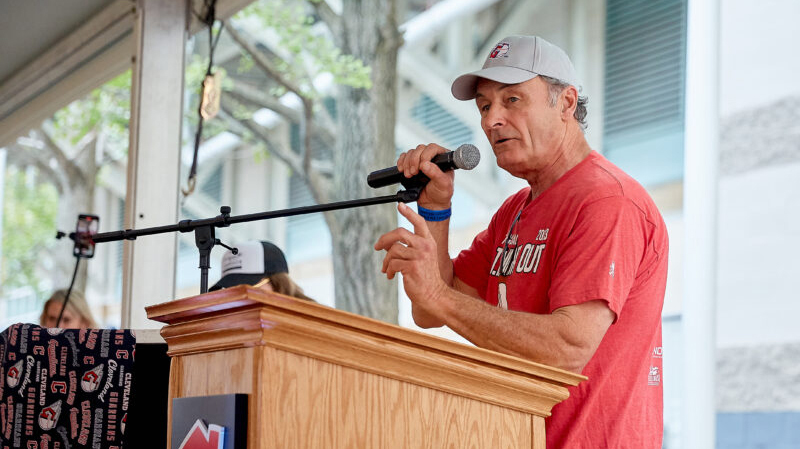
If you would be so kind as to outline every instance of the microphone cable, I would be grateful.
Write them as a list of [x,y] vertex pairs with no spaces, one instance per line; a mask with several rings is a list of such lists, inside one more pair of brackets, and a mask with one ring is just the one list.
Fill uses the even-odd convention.
[[73,288],[76,278],[77,273],[79,268],[81,257],[76,257],[75,267],[70,284],[66,293],[66,295],[57,319],[55,327],[57,328],[60,327],[60,322],[63,316],[63,314],[66,308],[70,298],[71,292]]
[[195,135],[194,143],[193,160],[187,180],[187,189],[180,188],[183,195],[183,201],[194,192],[196,184],[198,155],[200,145],[202,138],[203,125],[205,117],[203,110],[203,99],[207,87],[206,83],[211,82],[210,78],[214,75],[213,67],[214,63],[214,55],[217,44],[224,28],[224,22],[220,21],[221,25],[215,38],[214,33],[214,25],[217,21],[215,13],[216,0],[205,0],[205,5],[207,10],[204,18],[195,13],[199,20],[207,25],[209,34],[209,62],[201,86],[197,112],[198,116],[198,123]]

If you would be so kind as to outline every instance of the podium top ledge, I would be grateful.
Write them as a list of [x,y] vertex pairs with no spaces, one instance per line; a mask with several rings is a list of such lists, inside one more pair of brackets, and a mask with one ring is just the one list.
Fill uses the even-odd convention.
[[218,319],[225,316],[238,315],[237,320],[229,320],[221,326],[238,325],[245,321],[244,314],[257,312],[260,317],[258,321],[261,327],[271,327],[284,320],[292,320],[314,328],[327,327],[339,329],[348,333],[383,339],[424,350],[437,352],[442,355],[509,371],[528,377],[542,378],[563,386],[574,386],[588,378],[581,375],[517,357],[461,343],[315,303],[259,289],[247,284],[145,307],[149,319],[169,324],[160,333],[169,341],[168,328],[188,327],[193,323]]

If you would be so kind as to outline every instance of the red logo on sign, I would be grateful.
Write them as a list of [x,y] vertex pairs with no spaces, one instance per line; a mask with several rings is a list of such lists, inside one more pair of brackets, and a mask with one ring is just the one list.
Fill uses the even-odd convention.
[[179,449],[224,449],[224,436],[225,428],[215,424],[209,424],[207,428],[201,419],[197,419],[179,447]]

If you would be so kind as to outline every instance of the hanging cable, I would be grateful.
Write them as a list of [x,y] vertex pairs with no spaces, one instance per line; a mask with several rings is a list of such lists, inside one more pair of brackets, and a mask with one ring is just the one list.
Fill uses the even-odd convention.
[[79,268],[81,257],[76,257],[75,267],[70,284],[66,293],[66,295],[57,319],[55,327],[57,328],[60,327],[60,323],[64,312],[68,304],[70,297],[76,278],[77,273]]
[[187,188],[181,190],[185,198],[193,193],[196,185],[197,167],[199,148],[201,142],[203,125],[205,119],[208,114],[204,114],[205,101],[209,96],[209,90],[212,89],[212,84],[218,84],[213,72],[214,56],[215,49],[223,30],[223,22],[220,21],[219,31],[214,38],[214,24],[216,23],[215,10],[216,0],[205,0],[206,12],[205,17],[197,17],[208,26],[209,46],[209,61],[206,72],[200,87],[200,98],[198,102],[198,124],[195,136],[193,158],[193,160],[187,181]]

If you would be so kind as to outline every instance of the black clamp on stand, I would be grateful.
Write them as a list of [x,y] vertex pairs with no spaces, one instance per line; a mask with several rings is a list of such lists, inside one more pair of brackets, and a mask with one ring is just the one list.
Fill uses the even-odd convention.
[[183,220],[178,223],[178,230],[183,233],[194,230],[195,236],[195,243],[199,253],[199,267],[201,271],[201,292],[204,293],[208,291],[208,271],[210,267],[210,254],[215,245],[220,245],[230,250],[237,255],[238,249],[227,246],[218,239],[215,238],[215,227],[229,227],[229,223],[231,208],[223,205],[220,209],[220,215],[214,218],[205,220]]
[[419,197],[424,186],[419,186],[417,187],[409,188],[403,191],[398,191],[397,195],[397,202],[408,203],[417,201]]
[[396,202],[401,202],[405,203],[417,201],[424,187],[424,183],[415,183],[407,185],[403,184],[407,189],[399,191],[395,194],[365,199],[344,201],[319,205],[309,206],[236,216],[230,216],[231,209],[228,205],[220,207],[220,215],[211,218],[192,220],[183,220],[176,224],[135,230],[129,229],[95,234],[92,240],[96,243],[124,240],[134,240],[140,236],[158,234],[170,232],[195,232],[195,243],[199,251],[199,267],[201,271],[201,293],[206,293],[208,289],[208,270],[210,266],[210,254],[215,245],[223,246],[236,254],[237,250],[226,245],[216,238],[214,228],[221,227],[228,227],[232,224],[320,212]]

